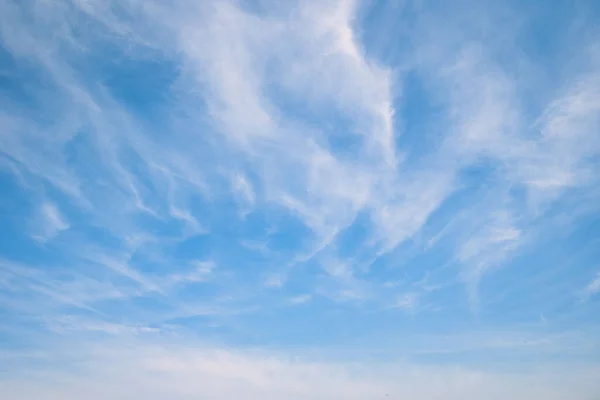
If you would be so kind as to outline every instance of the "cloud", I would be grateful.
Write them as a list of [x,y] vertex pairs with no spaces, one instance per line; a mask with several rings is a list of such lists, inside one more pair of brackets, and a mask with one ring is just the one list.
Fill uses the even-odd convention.
[[255,196],[254,191],[252,187],[248,181],[244,176],[240,174],[236,174],[232,179],[232,185],[234,190],[238,192],[242,199],[246,202],[251,205],[255,202]]
[[597,371],[587,366],[566,372],[559,369],[535,370],[524,373],[484,372],[465,368],[402,364],[379,363],[369,364],[299,360],[275,354],[256,354],[213,348],[197,348],[193,350],[172,346],[130,344],[126,347],[98,345],[82,353],[78,351],[76,358],[80,372],[58,367],[52,372],[39,374],[35,366],[38,360],[30,360],[30,376],[37,376],[35,384],[26,384],[18,377],[0,382],[6,399],[43,397],[48,398],[74,399],[84,395],[91,399],[111,397],[117,399],[143,396],[149,399],[171,398],[184,399],[200,396],[207,399],[242,396],[249,399],[301,398],[322,399],[337,397],[357,399],[411,397],[426,399],[471,399],[486,398],[547,399],[588,398],[596,393],[598,386],[593,377]]
[[40,213],[41,225],[40,232],[35,234],[34,237],[39,240],[44,241],[51,239],[59,233],[69,228],[70,226],[68,222],[60,212],[54,203],[44,202],[40,208]]
[[598,274],[597,274],[596,278],[589,282],[589,284],[585,287],[584,292],[587,296],[595,295],[596,293],[600,292],[600,273]]
[[[352,229],[359,215],[368,214],[368,239],[356,247],[372,253],[370,264],[413,238],[462,186],[462,171],[487,161],[498,174],[492,185],[495,192],[507,192],[514,184],[527,190],[527,204],[496,204],[478,209],[492,220],[496,214],[514,214],[520,227],[480,227],[476,238],[467,233],[457,247],[458,258],[472,271],[486,272],[485,263],[501,263],[500,253],[519,248],[528,221],[539,216],[539,206],[552,204],[566,189],[591,184],[598,147],[593,135],[597,122],[595,61],[549,100],[538,119],[520,112],[520,88],[485,46],[472,42],[457,46],[416,34],[408,38],[415,43],[414,61],[406,64],[427,78],[436,98],[445,108],[441,118],[447,124],[431,154],[418,154],[414,163],[406,162],[401,138],[403,118],[395,100],[407,77],[367,56],[366,47],[355,31],[357,5],[346,0],[329,4],[305,3],[294,13],[257,15],[228,2],[210,7],[171,8],[152,2],[145,10],[126,2],[124,6],[133,20],[128,21],[95,2],[54,9],[50,4],[39,6],[48,11],[45,23],[63,28],[59,37],[68,47],[50,54],[35,50],[47,46],[59,49],[37,30],[7,29],[3,30],[3,43],[18,57],[35,61],[63,95],[56,106],[61,116],[74,107],[81,112],[43,127],[19,113],[7,117],[10,129],[3,137],[3,149],[11,158],[10,167],[38,187],[45,180],[74,200],[93,220],[130,247],[134,237],[137,250],[147,243],[165,242],[139,223],[140,218],[150,218],[165,224],[178,222],[179,228],[168,238],[179,242],[211,229],[200,222],[200,212],[190,204],[213,197],[222,183],[209,167],[212,153],[218,154],[221,171],[230,169],[232,195],[252,207],[258,195],[243,166],[257,179],[269,207],[282,206],[311,230],[294,260],[304,263],[338,241],[340,235]],[[90,83],[94,70],[74,68],[82,49],[94,51],[93,40],[124,41],[131,50],[123,56],[143,65],[146,51],[177,66],[169,92],[178,99],[172,114],[186,124],[167,141],[156,136],[135,113],[123,106],[107,86]],[[49,238],[67,227],[55,204],[43,200]],[[70,16],[82,14],[100,25],[77,39],[69,29]],[[80,153],[89,152],[93,173],[70,163],[65,154],[74,149]],[[5,5],[14,22],[24,18],[26,11],[18,6]],[[190,126],[204,118],[211,120],[202,136]],[[116,268],[138,282],[148,281],[132,269]],[[142,23],[156,26],[156,34],[133,28]],[[198,102],[206,105],[195,114],[185,113]],[[464,34],[449,24],[448,36]],[[431,29],[418,20],[417,31]],[[499,229],[513,236],[501,240]],[[117,127],[128,132],[117,136]],[[166,52],[167,44],[178,50]],[[340,140],[356,145],[342,146]],[[100,173],[102,181],[92,179]]]
[[305,294],[303,295],[296,296],[291,298],[290,301],[293,304],[303,304],[308,302],[311,301],[313,295]]
[[265,283],[264,283],[266,287],[270,287],[277,288],[282,287],[284,283],[283,279],[279,276],[271,276],[266,279]]
[[[481,398],[496,392],[510,398],[567,398],[570,388],[583,396],[592,389],[582,380],[556,382],[546,373],[529,375],[538,387],[511,375],[416,365],[386,365],[295,361],[265,351],[273,342],[289,350],[320,340],[347,348],[359,346],[347,337],[378,345],[366,358],[396,348],[377,339],[381,331],[406,339],[441,330],[449,338],[455,323],[459,330],[528,328],[526,336],[456,339],[465,351],[449,351],[462,362],[478,351],[489,354],[524,340],[540,344],[542,334],[527,325],[543,314],[555,332],[596,332],[585,322],[593,313],[597,279],[584,289],[590,300],[575,307],[573,296],[594,260],[592,222],[597,214],[600,98],[599,52],[593,23],[559,11],[561,21],[581,21],[568,29],[549,22],[548,30],[537,23],[553,19],[516,4],[468,3],[432,8],[414,4],[395,5],[345,0],[247,3],[234,1],[192,2],[76,0],[30,4],[9,1],[0,4],[0,148],[1,234],[0,299],[7,310],[7,330],[27,330],[37,339],[50,332],[82,342],[96,335],[126,337],[135,344],[104,348],[110,355],[81,354],[91,378],[60,372],[48,379],[65,379],[68,387],[6,383],[6,392],[23,398],[48,389],[48,397],[75,398],[87,391],[105,397],[140,395],[193,397],[204,388],[206,397],[369,398],[379,396]],[[256,342],[259,355],[232,348],[197,350],[152,342],[154,333],[173,343],[187,330],[228,343]],[[579,336],[565,334],[560,346],[578,345]],[[580,254],[580,267],[567,271],[573,254]],[[311,337],[310,327],[322,321],[318,338]],[[561,45],[548,31],[567,37]],[[529,42],[540,36],[549,48]],[[121,360],[121,349],[134,358]],[[123,369],[111,373],[104,364]]]
[[470,266],[465,273],[465,278],[471,286],[471,293],[472,301],[476,302],[477,295],[475,291],[479,280],[488,270],[499,265],[516,252],[524,242],[521,231],[516,227],[510,215],[503,211],[490,215],[489,221],[483,221],[468,238],[462,242],[458,255],[460,261]]
[[418,305],[418,296],[413,293],[410,293],[403,295],[398,298],[397,301],[394,306],[399,309],[412,310]]
[[2,286],[4,291],[11,296],[3,299],[11,309],[18,310],[20,314],[36,317],[41,317],[63,306],[79,308],[94,312],[93,304],[103,300],[124,298],[129,295],[124,287],[117,287],[110,282],[95,279],[72,270],[57,276],[44,271],[44,268],[35,268],[5,260],[0,260],[2,275]]
[[203,282],[209,279],[212,272],[216,267],[215,263],[210,261],[196,261],[192,263],[193,269],[192,271],[185,274],[178,274],[178,273],[170,275],[168,280],[173,284],[181,284],[190,283]]

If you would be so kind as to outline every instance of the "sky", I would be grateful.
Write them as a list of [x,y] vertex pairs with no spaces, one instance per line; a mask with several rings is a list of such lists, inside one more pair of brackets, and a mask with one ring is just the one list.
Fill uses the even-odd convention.
[[600,170],[600,2],[592,0],[501,1],[303,0],[0,0],[0,392],[5,400],[146,399],[462,399],[594,400],[600,398]]

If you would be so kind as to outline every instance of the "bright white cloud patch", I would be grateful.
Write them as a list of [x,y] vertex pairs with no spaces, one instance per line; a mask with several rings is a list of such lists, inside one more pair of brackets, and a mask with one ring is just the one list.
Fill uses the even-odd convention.
[[[600,49],[597,9],[592,1],[544,7],[494,1],[423,4],[418,2],[320,1],[28,1],[0,0],[0,237],[0,349],[8,367],[0,370],[0,385],[9,398],[78,398],[92,392],[100,398],[163,397],[333,398],[591,398],[598,388],[591,377],[598,367],[598,289],[600,169]],[[521,370],[522,378],[505,372]]]

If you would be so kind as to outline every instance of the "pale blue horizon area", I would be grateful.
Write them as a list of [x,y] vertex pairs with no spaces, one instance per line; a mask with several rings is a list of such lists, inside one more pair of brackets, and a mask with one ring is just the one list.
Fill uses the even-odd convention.
[[600,394],[600,175],[600,2],[591,1],[326,1],[0,0],[0,391],[6,399],[218,399],[222,398],[285,399],[597,399]]

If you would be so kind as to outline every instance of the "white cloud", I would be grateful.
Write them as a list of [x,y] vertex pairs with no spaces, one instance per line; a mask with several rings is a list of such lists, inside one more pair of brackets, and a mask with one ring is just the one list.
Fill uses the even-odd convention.
[[167,280],[172,284],[180,284],[191,283],[204,282],[210,279],[212,272],[216,267],[215,263],[211,261],[196,261],[192,263],[193,270],[187,273],[175,273],[168,276]]
[[284,278],[283,280],[281,276],[274,275],[273,276],[269,276],[265,281],[264,285],[267,287],[275,288],[279,288],[283,286],[284,282]]
[[118,337],[124,338],[128,336],[158,333],[159,329],[146,326],[139,326],[116,323],[93,319],[69,316],[55,318],[49,318],[47,322],[50,331],[54,333],[69,335],[75,332],[79,333],[84,332],[96,332]]
[[[62,306],[78,307],[84,310],[93,311],[93,306],[96,302],[111,299],[122,299],[131,295],[131,288],[115,285],[108,281],[98,280],[80,273],[74,269],[66,271],[61,270],[63,276],[56,276],[44,270],[43,266],[33,267],[20,264],[5,260],[0,260],[0,270],[2,274],[1,287],[11,295],[4,300],[8,301],[11,309],[18,309],[20,314],[29,316],[38,317],[53,315],[54,311]],[[27,297],[23,298],[24,293]]]
[[303,360],[297,360],[277,354],[256,354],[209,347],[191,348],[156,345],[146,345],[130,341],[127,345],[94,346],[82,353],[76,350],[79,368],[68,371],[68,362],[50,372],[37,370],[35,357],[28,360],[30,375],[39,377],[34,383],[17,379],[0,381],[4,397],[8,400],[41,398],[70,400],[84,397],[92,399],[143,397],[149,399],[188,399],[200,396],[207,399],[235,398],[256,399],[329,399],[333,398],[364,399],[382,398],[457,399],[584,399],[592,398],[600,388],[595,377],[598,372],[592,367],[580,367],[566,371],[559,369],[531,370],[524,372],[485,372],[473,369],[453,367],[437,367],[415,364],[365,363],[343,363]]
[[[340,160],[318,142],[320,133],[310,126],[310,121],[297,121],[284,110],[278,108],[276,101],[268,96],[264,68],[268,62],[277,66],[268,79],[280,84],[289,96],[308,97],[312,104],[323,102],[354,110],[361,126],[358,132],[366,143],[375,137],[376,144],[366,146],[366,154],[357,154],[359,163],[378,164],[382,153],[391,164],[394,151],[391,137],[390,82],[386,73],[370,64],[354,50],[348,55],[348,45],[357,46],[347,34],[351,16],[348,11],[335,12],[333,20],[315,4],[303,6],[290,20],[284,22],[268,18],[258,19],[224,3],[211,16],[212,22],[205,28],[195,23],[180,27],[182,51],[191,65],[198,68],[198,83],[211,87],[211,113],[221,125],[224,134],[244,150],[260,173],[268,200],[280,203],[298,214],[321,240],[329,240],[352,221],[356,213],[371,198],[372,174],[363,168]],[[331,6],[336,10],[350,10],[345,1]],[[376,139],[381,127],[385,127],[388,139]],[[337,45],[339,37],[343,37],[344,46]],[[210,36],[211,40],[201,40]],[[209,71],[208,80],[205,71]]]
[[70,224],[69,223],[59,210],[56,205],[47,201],[41,205],[40,210],[39,226],[35,228],[37,232],[34,235],[35,238],[42,241],[46,241],[52,238],[61,232],[69,228]]
[[[305,261],[333,243],[340,232],[349,227],[363,209],[370,213],[376,254],[384,254],[415,235],[433,213],[455,189],[460,164],[453,161],[455,154],[444,149],[434,156],[441,161],[433,166],[402,167],[398,162],[391,71],[366,58],[352,30],[355,8],[353,2],[339,1],[331,4],[303,3],[297,12],[282,19],[270,15],[260,18],[229,3],[220,3],[214,7],[168,8],[154,2],[138,16],[164,32],[158,36],[175,42],[178,52],[168,54],[184,67],[180,78],[182,109],[195,102],[206,102],[209,115],[222,137],[207,135],[223,155],[240,152],[246,159],[225,161],[228,166],[249,165],[258,177],[267,201],[287,208],[304,222],[314,233],[313,245],[301,250],[297,260]],[[137,213],[145,213],[159,220],[171,216],[188,226],[186,235],[201,232],[201,225],[192,211],[184,207],[187,199],[195,195],[207,196],[205,181],[210,164],[199,161],[194,142],[200,135],[194,130],[176,134],[173,143],[187,143],[176,147],[170,143],[152,143],[141,130],[141,126],[103,90],[78,79],[68,64],[68,57],[40,61],[55,73],[55,80],[82,109],[85,121],[73,120],[73,129],[89,120],[95,131],[92,137],[99,153],[100,166],[109,178],[109,191],[93,186],[82,187],[81,177],[71,178],[79,202],[89,204],[101,224],[107,225],[120,236],[141,230],[135,223]],[[488,79],[484,71],[473,75],[473,69],[482,68],[476,57],[467,52],[457,65],[447,70],[454,98],[458,99],[455,133],[476,150],[489,147],[481,143],[500,137],[505,130],[507,96],[498,79]],[[292,110],[282,108],[268,89],[273,85],[279,86],[285,98],[300,99],[315,110],[326,107],[329,112],[352,121],[352,128],[343,134],[355,137],[360,146],[349,154],[342,154],[322,140],[324,133],[319,124],[305,118],[296,118]],[[46,145],[57,150],[51,160],[37,149],[19,153],[18,147],[7,148],[24,166],[39,165],[38,156],[47,164],[60,166],[62,176],[71,174],[60,152],[66,141]],[[85,11],[139,46],[147,46],[148,41],[126,29],[102,6],[81,5]],[[246,176],[235,172],[231,184],[248,205],[256,202],[256,193]],[[485,98],[471,101],[472,86],[465,85],[462,75],[479,78]],[[128,151],[142,159],[138,167],[119,155]],[[120,125],[128,130],[125,138],[114,134]],[[37,174],[47,178],[50,170],[45,168]],[[16,40],[8,38],[13,46],[20,46]],[[141,11],[129,5],[134,13]],[[53,182],[64,180],[52,177]]]
[[300,295],[290,298],[290,302],[293,304],[303,304],[308,302],[312,300],[312,295],[308,294],[303,294],[305,295]]
[[418,296],[414,293],[407,293],[398,297],[396,302],[392,305],[396,308],[407,310],[414,310],[414,309],[418,304]]
[[255,194],[251,184],[243,174],[237,173],[232,178],[232,186],[235,192],[237,192],[244,201],[250,205],[253,205],[255,201]]
[[595,295],[596,293],[600,292],[600,273],[598,273],[596,277],[585,287],[584,292],[587,296]]
[[488,221],[483,220],[478,228],[466,240],[462,242],[458,255],[460,260],[473,266],[467,273],[470,279],[477,280],[490,268],[496,266],[500,263],[506,260],[507,257],[522,244],[522,233],[514,224],[510,215],[505,212],[498,212],[491,215]]

